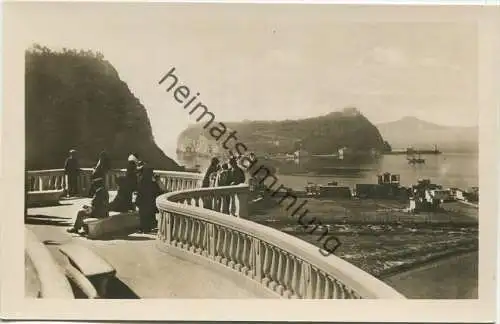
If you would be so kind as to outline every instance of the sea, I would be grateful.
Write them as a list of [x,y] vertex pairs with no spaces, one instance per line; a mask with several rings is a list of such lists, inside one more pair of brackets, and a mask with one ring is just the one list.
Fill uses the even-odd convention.
[[[378,175],[387,172],[400,175],[400,183],[404,186],[410,186],[422,179],[429,179],[433,183],[441,185],[445,188],[454,187],[464,189],[478,186],[478,153],[443,153],[439,154],[420,155],[426,162],[421,164],[409,164],[406,155],[384,155],[359,161],[340,160],[326,157],[291,160],[267,158],[265,162],[276,168],[276,173],[279,183],[287,187],[297,190],[303,190],[308,183],[325,184],[336,182],[341,186],[348,186],[353,188],[360,183],[377,183]],[[177,160],[180,164],[192,168],[197,167],[203,172],[208,166],[210,157],[177,153]]]

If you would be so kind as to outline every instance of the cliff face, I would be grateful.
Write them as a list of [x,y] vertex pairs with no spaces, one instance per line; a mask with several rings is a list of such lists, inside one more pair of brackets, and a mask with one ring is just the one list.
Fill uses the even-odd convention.
[[67,50],[58,53],[36,45],[26,52],[25,104],[26,114],[26,166],[27,170],[61,168],[70,149],[77,149],[81,167],[90,167],[94,165],[100,151],[106,150],[111,159],[113,169],[125,167],[129,152],[136,152],[153,168],[167,170],[178,170],[182,169],[174,161],[166,156],[155,144],[146,110],[121,79],[113,66],[100,55],[90,52]]
[[[281,153],[292,152],[301,147],[307,151],[317,154],[327,154],[336,153],[339,148],[348,147],[356,151],[368,151],[372,149],[383,152],[384,146],[384,141],[377,128],[372,124],[355,108],[349,108],[339,112],[334,112],[324,116],[298,120],[274,121],[256,121],[233,123],[223,123],[230,129],[237,131],[237,137],[239,141],[247,146],[250,151],[270,153]],[[200,124],[190,127],[180,134],[178,141],[178,150],[183,152],[190,151],[207,154],[219,152],[222,150]]]

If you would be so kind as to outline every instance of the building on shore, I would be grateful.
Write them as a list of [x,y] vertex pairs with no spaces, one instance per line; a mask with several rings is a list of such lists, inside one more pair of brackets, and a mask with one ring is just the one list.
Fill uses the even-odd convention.
[[441,204],[450,198],[451,196],[448,190],[443,190],[441,185],[434,184],[428,179],[424,180],[419,180],[417,184],[412,186],[411,191],[411,195],[409,199],[409,206],[407,209],[407,211],[415,213],[423,211],[435,211],[441,209]]
[[383,199],[393,199],[404,200],[408,199],[408,190],[400,185],[400,174],[392,174],[387,172],[382,174],[378,175],[378,183],[374,184],[356,184],[356,196],[360,198]]

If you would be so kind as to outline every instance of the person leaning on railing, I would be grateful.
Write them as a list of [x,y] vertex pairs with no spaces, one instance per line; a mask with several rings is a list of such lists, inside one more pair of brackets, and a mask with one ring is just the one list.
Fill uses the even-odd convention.
[[68,180],[67,185],[67,192],[66,194],[68,197],[76,195],[78,192],[78,176],[80,170],[78,160],[76,157],[76,150],[73,149],[69,151],[69,157],[65,161],[64,171],[66,175]]
[[78,233],[83,226],[84,222],[83,221],[87,218],[105,218],[109,216],[109,195],[104,185],[104,178],[97,178],[92,180],[92,185],[94,188],[94,194],[91,202],[91,206],[84,205],[82,210],[78,211],[77,216],[75,222],[73,226],[67,229],[67,232],[72,233]]
[[[205,173],[204,177],[202,181],[202,188],[213,187],[215,183],[215,180],[219,166],[219,159],[215,157],[213,158],[212,158],[211,162]],[[203,200],[203,204],[204,208],[211,209],[213,208],[213,204],[212,199],[211,197],[208,197]]]

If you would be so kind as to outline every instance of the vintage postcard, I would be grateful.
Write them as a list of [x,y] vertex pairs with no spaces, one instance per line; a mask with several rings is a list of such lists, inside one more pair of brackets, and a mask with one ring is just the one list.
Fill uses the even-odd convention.
[[2,131],[2,186],[3,210],[1,240],[1,317],[7,319],[88,320],[233,320],[459,322],[493,321],[495,312],[498,215],[497,131],[498,81],[499,7],[461,6],[346,5],[326,3],[138,2],[13,2],[4,3],[4,67]]

